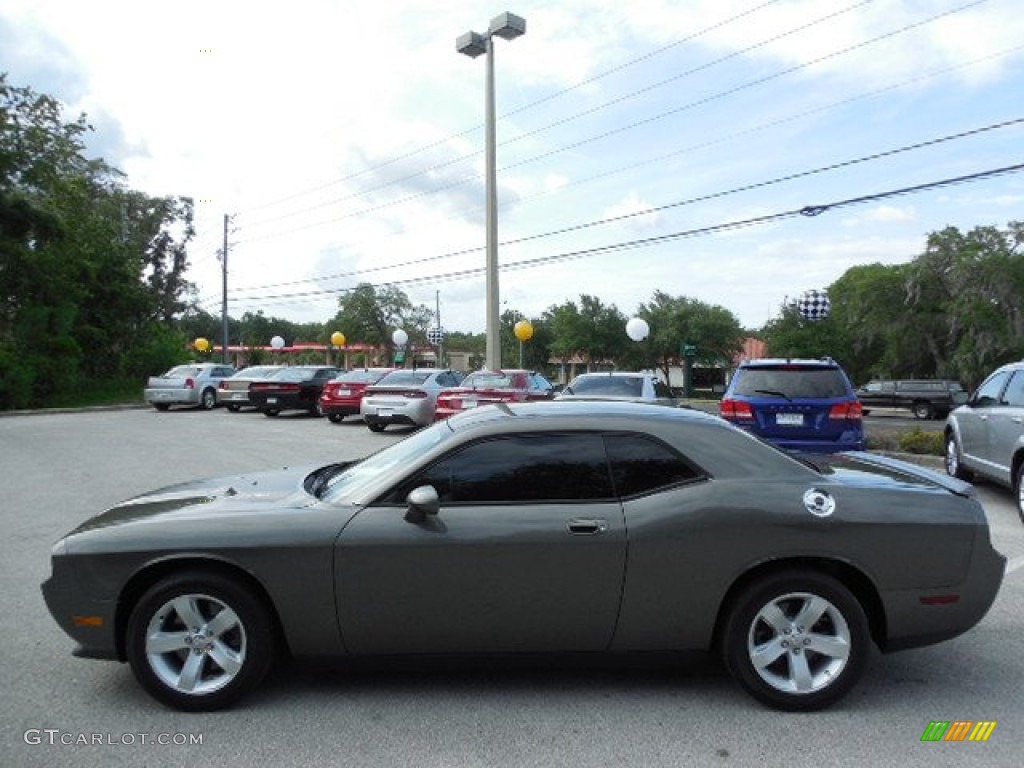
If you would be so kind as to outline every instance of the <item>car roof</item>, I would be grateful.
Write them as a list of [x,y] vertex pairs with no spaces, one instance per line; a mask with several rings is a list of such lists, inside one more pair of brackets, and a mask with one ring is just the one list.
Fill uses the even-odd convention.
[[592,378],[603,377],[649,377],[654,375],[649,373],[630,371],[607,371],[605,372],[589,372],[577,375],[576,378],[583,378],[588,377]]
[[776,366],[793,365],[811,367],[815,366],[820,367],[836,368],[840,366],[836,361],[830,358],[809,359],[801,358],[760,358],[742,361],[740,367]]
[[476,426],[490,422],[497,423],[511,419],[523,419],[540,418],[551,420],[561,417],[568,422],[585,418],[646,420],[664,423],[665,419],[676,419],[685,423],[717,424],[725,428],[733,428],[717,416],[688,408],[667,408],[655,404],[621,401],[574,400],[570,401],[554,401],[511,403],[499,403],[467,411],[452,417],[448,421],[453,430],[457,431],[462,426]]

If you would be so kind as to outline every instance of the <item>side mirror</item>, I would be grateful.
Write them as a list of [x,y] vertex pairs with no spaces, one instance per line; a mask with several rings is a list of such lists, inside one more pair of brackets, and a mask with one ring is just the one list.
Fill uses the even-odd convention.
[[418,524],[424,522],[428,515],[437,516],[440,507],[438,494],[435,488],[429,485],[424,485],[414,489],[407,495],[407,509],[404,518],[407,522]]

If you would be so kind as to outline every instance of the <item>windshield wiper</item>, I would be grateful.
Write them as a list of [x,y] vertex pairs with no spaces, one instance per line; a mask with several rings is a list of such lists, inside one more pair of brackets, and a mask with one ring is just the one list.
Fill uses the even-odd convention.
[[792,401],[792,398],[791,398],[783,392],[779,391],[758,389],[754,390],[755,394],[760,394],[780,397],[788,401]]

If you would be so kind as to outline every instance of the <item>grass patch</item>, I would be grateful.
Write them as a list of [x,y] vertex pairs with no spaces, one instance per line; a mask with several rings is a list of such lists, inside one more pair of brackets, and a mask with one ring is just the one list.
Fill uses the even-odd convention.
[[45,407],[68,408],[132,404],[140,404],[144,403],[143,385],[132,379],[131,381],[105,381],[85,385],[73,392],[64,393],[55,397]]

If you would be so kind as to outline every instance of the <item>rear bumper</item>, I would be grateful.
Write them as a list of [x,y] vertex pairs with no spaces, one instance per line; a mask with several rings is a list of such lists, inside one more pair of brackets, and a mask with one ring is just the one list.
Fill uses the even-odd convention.
[[[961,585],[927,590],[907,590],[883,594],[889,635],[881,650],[888,652],[930,645],[956,637],[972,628],[982,620],[995,600],[1005,572],[1006,558],[989,546],[986,535],[984,545],[979,545],[973,556],[967,578]],[[955,595],[956,601],[943,602],[944,597]]]
[[200,394],[198,389],[150,389],[148,388],[144,390],[144,398],[147,403],[154,404],[190,404],[197,405],[199,402]]

